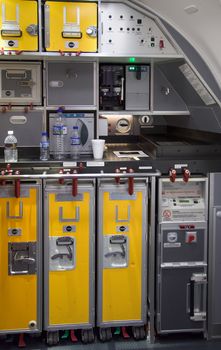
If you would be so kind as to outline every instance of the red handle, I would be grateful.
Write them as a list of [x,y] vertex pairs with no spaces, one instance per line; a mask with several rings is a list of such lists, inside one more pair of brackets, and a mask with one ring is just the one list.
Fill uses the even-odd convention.
[[[118,184],[120,183],[120,177],[115,177],[115,181],[117,185]],[[120,169],[116,169],[115,171],[116,173],[120,173]]]
[[[129,177],[128,180],[128,191],[129,195],[133,195],[134,191],[134,179],[133,177]],[[129,169],[128,172],[128,173],[132,173],[134,172],[133,169]]]
[[175,182],[177,173],[176,170],[171,168],[169,171],[169,177],[171,182]]
[[15,196],[16,198],[20,198],[20,191],[21,193],[20,188],[20,181],[21,180],[17,179],[15,181]]
[[[63,185],[64,183],[64,179],[63,178],[59,178],[59,181],[58,179],[59,184]],[[60,169],[59,172],[59,174],[63,174],[63,169]]]
[[184,169],[183,172],[183,181],[187,183],[189,181],[190,175],[190,171],[188,169]]
[[78,179],[77,178],[73,178],[72,183],[72,194],[74,197],[77,196],[78,192]]

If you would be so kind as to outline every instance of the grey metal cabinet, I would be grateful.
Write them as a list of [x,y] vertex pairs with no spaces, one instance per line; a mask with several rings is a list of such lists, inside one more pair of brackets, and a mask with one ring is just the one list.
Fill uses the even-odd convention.
[[221,173],[211,173],[210,176],[210,202],[209,225],[209,259],[208,282],[208,338],[216,338],[221,337],[221,256],[220,252],[221,242]]

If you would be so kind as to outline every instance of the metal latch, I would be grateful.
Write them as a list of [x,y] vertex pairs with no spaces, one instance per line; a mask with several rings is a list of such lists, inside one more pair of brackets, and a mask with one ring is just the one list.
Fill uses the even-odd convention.
[[72,38],[81,39],[82,37],[82,33],[80,30],[80,9],[78,6],[76,9],[76,22],[67,22],[67,9],[65,5],[63,8],[63,26],[62,37],[65,38]]
[[58,239],[57,237],[56,244],[58,246],[62,246],[67,248],[67,253],[57,253],[52,256],[51,257],[52,260],[58,259],[59,258],[64,259],[62,258],[66,257],[71,261],[72,261],[73,255],[71,247],[74,243],[74,242],[73,238],[69,237],[59,237]]
[[104,238],[104,268],[123,268],[127,267],[128,263],[128,237],[125,235],[119,235],[113,234],[115,235],[105,235]]
[[190,281],[191,282],[187,284],[187,287],[189,291],[187,294],[188,300],[189,298],[189,303],[188,312],[192,321],[205,321],[207,313],[206,315],[207,285],[207,274],[205,273],[196,273],[191,276]]
[[14,20],[7,20],[6,17],[6,7],[5,3],[2,3],[2,23],[1,36],[4,37],[21,37],[22,35],[22,31],[20,30],[19,21],[19,6],[17,3],[16,8],[16,19]]
[[20,243],[8,243],[8,260],[9,264],[8,267],[8,271],[9,275],[26,275],[35,274],[37,265],[36,262],[36,242],[24,242]]

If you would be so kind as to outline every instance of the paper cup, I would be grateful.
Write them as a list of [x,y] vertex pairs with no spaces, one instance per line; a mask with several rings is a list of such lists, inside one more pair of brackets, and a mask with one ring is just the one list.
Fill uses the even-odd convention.
[[92,145],[93,155],[94,159],[102,159],[103,157],[104,148],[105,140],[99,139],[93,139],[92,141]]

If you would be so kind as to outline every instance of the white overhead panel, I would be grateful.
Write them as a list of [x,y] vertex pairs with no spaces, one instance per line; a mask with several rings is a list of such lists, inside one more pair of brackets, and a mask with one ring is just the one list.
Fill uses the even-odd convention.
[[159,56],[164,55],[177,55],[178,53],[175,48],[153,19],[145,15],[122,3],[101,3],[101,20],[102,24],[101,43],[101,53],[109,55],[155,55]]
[[219,37],[220,29],[221,7],[221,0],[179,0],[135,0],[136,4],[144,7],[166,21],[180,33],[198,52],[211,70],[220,87],[221,87],[221,59],[220,61],[221,53],[221,47]]

